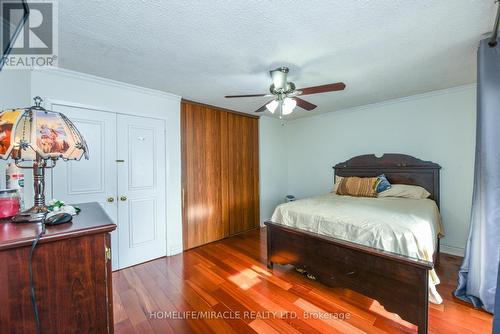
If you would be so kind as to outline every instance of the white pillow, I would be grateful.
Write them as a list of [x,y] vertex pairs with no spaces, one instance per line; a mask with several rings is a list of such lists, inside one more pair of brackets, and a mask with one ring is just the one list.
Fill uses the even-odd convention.
[[335,178],[334,185],[332,193],[337,193],[337,190],[343,178],[343,177],[335,175]]
[[378,194],[378,197],[399,197],[415,199],[423,199],[428,198],[431,194],[427,190],[422,187],[418,186],[402,184],[392,184],[391,188]]

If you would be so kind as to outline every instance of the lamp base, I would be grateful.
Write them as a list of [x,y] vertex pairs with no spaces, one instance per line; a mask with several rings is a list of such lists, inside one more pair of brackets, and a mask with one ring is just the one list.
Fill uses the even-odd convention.
[[17,223],[37,223],[41,221],[45,218],[47,213],[49,212],[47,207],[45,206],[34,206],[29,209],[22,212],[12,218],[12,222]]

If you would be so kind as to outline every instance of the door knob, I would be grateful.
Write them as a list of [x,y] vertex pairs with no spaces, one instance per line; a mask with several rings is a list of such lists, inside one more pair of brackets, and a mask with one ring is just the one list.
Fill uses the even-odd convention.
[[114,202],[114,197],[108,197],[107,200],[107,202],[112,203]]
[[120,199],[122,201],[126,201],[127,199],[127,197],[125,196],[121,196]]

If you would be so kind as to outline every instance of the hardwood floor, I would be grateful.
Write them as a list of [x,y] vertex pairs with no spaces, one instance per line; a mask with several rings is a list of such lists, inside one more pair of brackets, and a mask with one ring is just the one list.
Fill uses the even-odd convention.
[[[274,271],[266,270],[265,229],[251,231],[234,237],[193,249],[177,256],[162,258],[113,273],[115,333],[323,333],[416,333],[416,327],[387,312],[375,301],[348,290],[328,288],[305,277],[289,266],[275,266]],[[429,304],[429,333],[491,333],[492,316],[455,299],[450,295],[456,284],[456,275],[461,259],[457,257],[442,254],[436,267],[442,283],[437,287],[445,302],[440,305]]]

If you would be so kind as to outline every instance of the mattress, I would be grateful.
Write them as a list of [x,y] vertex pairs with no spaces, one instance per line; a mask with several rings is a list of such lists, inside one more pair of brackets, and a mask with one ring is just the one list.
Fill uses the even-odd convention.
[[[311,232],[344,240],[422,260],[433,262],[433,255],[437,245],[437,236],[444,235],[438,208],[435,202],[429,199],[413,199],[389,197],[381,198],[373,198],[342,196],[331,193],[326,195],[304,199],[279,205],[275,210],[272,218],[273,222]],[[440,304],[442,300],[435,287],[440,281],[433,268],[429,276],[429,298],[432,303]]]

